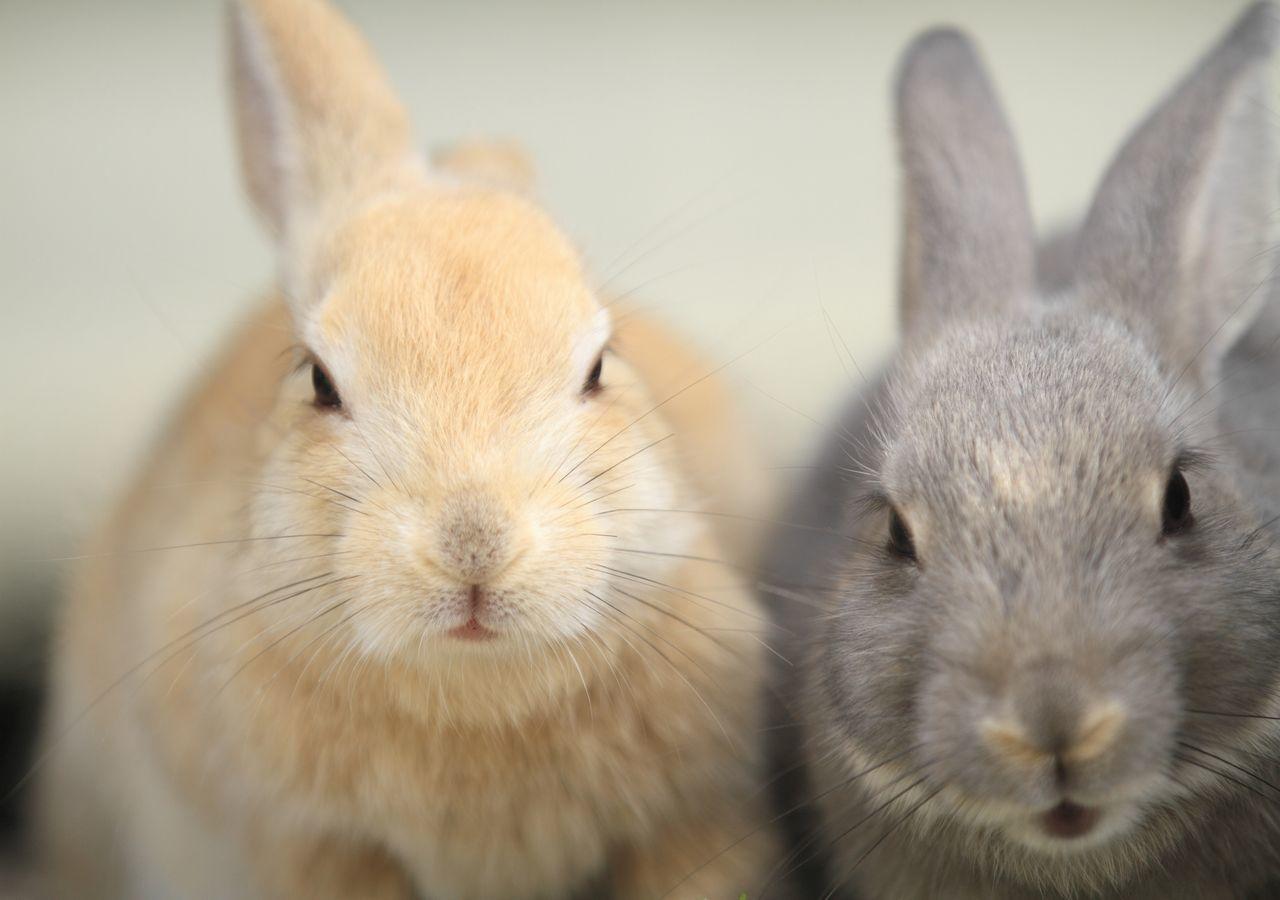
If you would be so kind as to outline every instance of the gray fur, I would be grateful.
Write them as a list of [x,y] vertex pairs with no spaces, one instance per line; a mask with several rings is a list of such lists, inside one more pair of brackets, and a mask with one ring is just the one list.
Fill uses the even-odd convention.
[[[807,889],[856,886],[866,897],[1265,897],[1280,884],[1280,722],[1250,717],[1280,714],[1280,291],[1270,288],[1269,220],[1277,198],[1269,113],[1257,90],[1276,41],[1276,11],[1255,5],[1130,138],[1107,174],[1082,229],[1036,259],[1017,163],[996,101],[969,43],[951,30],[924,36],[908,50],[898,91],[908,214],[904,267],[905,346],[882,380],[853,401],[773,544],[764,579],[795,666],[779,665],[774,751],[784,786],[779,799],[813,814],[793,819],[798,861],[826,858]],[[1016,765],[992,750],[981,723],[1013,721],[1047,759],[1079,740],[1088,709],[1120,709],[1118,734],[1099,754],[1071,762]],[[1053,841],[1037,830],[1038,815],[1063,799],[1104,810],[1096,840]],[[1179,461],[1190,486],[1193,523],[1181,534],[1161,535],[1161,507],[1170,470]],[[883,495],[912,528],[917,563],[887,551],[888,512],[858,503],[869,492]],[[943,180],[933,160],[972,161],[971,177]]]
[[1030,212],[1015,143],[986,76],[963,35],[951,29],[938,29],[921,36],[907,52],[898,81],[898,122],[901,164],[904,171],[901,319],[905,333],[916,335],[958,314],[972,315],[992,312],[1026,297],[1034,277],[1035,255]]

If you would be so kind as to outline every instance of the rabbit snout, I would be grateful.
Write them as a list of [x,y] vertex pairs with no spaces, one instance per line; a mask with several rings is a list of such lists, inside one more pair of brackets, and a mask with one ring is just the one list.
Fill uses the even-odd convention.
[[482,490],[470,489],[452,494],[442,502],[433,530],[433,540],[429,541],[426,550],[429,563],[453,579],[473,588],[494,582],[523,554],[526,545],[525,532],[514,514],[500,499]]
[[1052,659],[1038,662],[1019,671],[1011,681],[1005,709],[982,720],[979,726],[981,738],[998,763],[1014,770],[1049,771],[1057,784],[1065,790],[1078,778],[1082,767],[1104,763],[1122,741],[1130,718],[1124,702],[1113,696],[1099,695],[1084,686],[1068,660]]
[[[1116,646],[1078,632],[1073,642],[1057,650],[985,660],[991,667],[948,667],[925,686],[923,734],[944,781],[959,788],[966,796],[1007,811],[1009,820],[1035,844],[1048,839],[1051,846],[1089,834],[1094,841],[1134,820],[1137,807],[1161,787],[1153,774],[1164,770],[1172,753],[1181,703],[1171,660],[1160,653],[1157,641],[1132,639]],[[1081,814],[1066,822],[1073,810]]]

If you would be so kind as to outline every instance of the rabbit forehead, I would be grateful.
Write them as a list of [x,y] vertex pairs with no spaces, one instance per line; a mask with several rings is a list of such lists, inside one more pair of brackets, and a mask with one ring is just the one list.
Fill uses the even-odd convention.
[[423,377],[464,378],[467,371],[484,366],[488,383],[501,390],[550,378],[560,381],[589,363],[607,336],[607,320],[586,281],[576,251],[542,213],[519,196],[467,189],[426,191],[374,205],[335,230],[319,251],[316,282],[325,296],[313,306],[303,330],[340,359],[350,375],[383,387],[406,376],[421,386]]
[[883,475],[887,491],[899,502],[930,506],[949,502],[958,496],[985,501],[967,504],[966,519],[999,505],[1037,507],[1046,502],[1093,501],[1102,490],[1131,499],[1154,491],[1174,451],[1160,402],[1167,389],[1159,367],[1136,339],[1109,321],[1084,315],[1054,312],[1009,323],[957,329],[903,367],[891,390],[896,422],[887,445]]

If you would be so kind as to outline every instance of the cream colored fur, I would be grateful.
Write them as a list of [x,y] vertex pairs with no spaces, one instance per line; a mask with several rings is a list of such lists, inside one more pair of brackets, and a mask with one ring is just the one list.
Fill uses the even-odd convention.
[[[755,888],[772,861],[757,802],[759,612],[699,505],[731,491],[739,441],[717,388],[661,402],[709,370],[671,374],[694,359],[656,323],[627,316],[614,334],[570,245],[525,196],[528,170],[510,152],[468,149],[430,169],[414,154],[403,113],[360,37],[318,0],[246,0],[230,8],[239,134],[249,192],[279,243],[282,291],[244,325],[182,409],[134,485],[90,546],[61,622],[40,810],[49,864],[61,897],[556,897],[614,889],[619,897],[732,897]],[[343,399],[340,410],[313,405],[310,361],[322,361]],[[601,391],[581,389],[607,339]],[[471,616],[492,634],[482,642],[456,636]]]

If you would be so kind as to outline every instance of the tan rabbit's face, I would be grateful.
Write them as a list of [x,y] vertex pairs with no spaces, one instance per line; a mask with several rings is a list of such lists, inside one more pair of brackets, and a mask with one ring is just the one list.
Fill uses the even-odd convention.
[[263,565],[294,565],[326,588],[306,595],[310,613],[339,639],[354,630],[354,646],[375,654],[444,647],[493,656],[501,646],[560,645],[572,635],[598,643],[624,630],[624,617],[637,615],[614,577],[660,578],[671,553],[687,548],[687,532],[662,521],[679,488],[655,404],[622,359],[607,352],[611,320],[586,284],[575,251],[525,196],[530,171],[517,155],[485,142],[457,148],[431,170],[416,150],[405,111],[361,36],[328,4],[245,1],[230,7],[233,85],[241,162],[250,196],[276,240],[280,272],[301,356],[298,372],[285,380],[255,479],[264,482],[249,511]]
[[586,636],[607,640],[618,597],[610,568],[651,575],[662,551],[676,549],[681,537],[655,527],[656,511],[674,506],[675,483],[660,418],[643,416],[654,404],[624,361],[608,351],[611,319],[586,286],[575,253],[545,217],[519,196],[442,185],[375,202],[330,232],[296,284],[302,363],[283,387],[274,425],[285,435],[267,461],[264,481],[302,488],[260,493],[253,511],[255,530],[264,535],[302,530],[324,536],[333,555],[324,566],[342,581],[345,609],[363,650],[379,654],[442,645],[482,653],[510,643],[524,647]]

